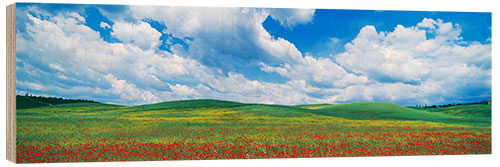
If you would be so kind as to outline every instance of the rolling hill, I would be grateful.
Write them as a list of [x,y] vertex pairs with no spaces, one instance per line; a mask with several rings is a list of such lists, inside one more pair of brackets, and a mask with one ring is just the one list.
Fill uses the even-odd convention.
[[[491,115],[488,117],[462,117],[457,115],[449,114],[442,112],[423,110],[418,110],[389,103],[383,102],[359,102],[355,103],[337,104],[335,105],[325,106],[321,108],[311,111],[316,114],[339,117],[350,119],[363,120],[416,120],[434,122],[468,124],[483,124],[487,125],[491,124]],[[480,105],[475,107],[479,110],[485,110],[486,106]],[[473,108],[469,108],[469,110],[476,110]],[[489,106],[491,112],[491,106]]]
[[16,109],[21,109],[32,108],[43,107],[61,104],[80,103],[99,103],[97,102],[88,100],[76,99],[66,99],[53,97],[33,96],[28,96],[17,95],[16,98]]
[[327,119],[334,120],[340,118],[354,120],[407,120],[472,125],[491,125],[491,105],[482,104],[466,105],[427,109],[405,107],[394,104],[382,102],[363,102],[340,104],[320,104],[293,106],[258,104],[250,104],[219,100],[202,99],[198,100],[182,100],[135,106],[122,106],[97,103],[78,102],[50,105],[44,102],[31,100],[25,97],[19,97],[21,99],[17,114],[19,116],[25,116],[84,117],[108,117],[108,116],[139,119],[195,120],[245,120],[250,123],[253,120],[262,120],[273,121],[287,119],[291,122],[295,121],[299,123],[306,119],[313,120],[322,120]]
[[419,110],[423,110],[435,113],[441,113],[462,117],[491,117],[491,105],[485,104],[467,104],[465,105],[457,105],[448,107],[430,108],[425,108],[411,107],[411,108]]
[[150,104],[135,106],[135,108],[146,109],[144,110],[171,109],[185,109],[206,108],[222,108],[237,107],[246,105],[250,105],[248,104],[240,103],[236,102],[220,100],[206,99],[197,99],[193,100],[183,100],[175,101],[163,102],[154,104]]

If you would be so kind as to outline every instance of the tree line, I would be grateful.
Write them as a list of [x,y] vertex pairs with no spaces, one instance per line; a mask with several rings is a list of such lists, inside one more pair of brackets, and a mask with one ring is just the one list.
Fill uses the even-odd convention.
[[72,103],[78,103],[82,102],[91,103],[98,103],[98,102],[93,100],[77,99],[65,99],[58,97],[51,97],[39,96],[33,95],[29,93],[25,93],[25,95],[15,95],[18,97],[23,97],[28,98],[35,101],[48,104],[49,105],[65,104]]
[[439,105],[417,105],[414,107],[423,108],[435,108],[448,107],[461,105],[465,105],[482,104],[491,104],[491,100],[481,100],[483,101],[468,103],[455,103]]

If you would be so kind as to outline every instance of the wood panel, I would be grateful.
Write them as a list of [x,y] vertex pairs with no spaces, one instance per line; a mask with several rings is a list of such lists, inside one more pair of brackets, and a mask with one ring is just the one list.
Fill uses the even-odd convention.
[[7,107],[6,111],[7,119],[6,125],[7,129],[7,137],[6,144],[7,152],[6,156],[7,160],[14,162],[16,161],[16,94],[15,96],[16,90],[16,4],[12,4],[6,7],[6,43],[6,52],[7,62],[6,60],[7,68],[7,89],[6,91]]

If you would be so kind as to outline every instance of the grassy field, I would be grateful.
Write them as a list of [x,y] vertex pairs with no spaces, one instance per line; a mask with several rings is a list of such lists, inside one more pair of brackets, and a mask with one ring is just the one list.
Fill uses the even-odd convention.
[[411,155],[491,154],[491,105],[484,104],[455,106],[442,108],[410,108],[388,103],[370,102],[339,104],[322,104],[294,106],[250,104],[216,100],[186,100],[136,106],[123,106],[95,103],[70,103],[21,109],[17,109],[17,163],[40,162],[152,160],[278,158],[313,157],[382,156]]

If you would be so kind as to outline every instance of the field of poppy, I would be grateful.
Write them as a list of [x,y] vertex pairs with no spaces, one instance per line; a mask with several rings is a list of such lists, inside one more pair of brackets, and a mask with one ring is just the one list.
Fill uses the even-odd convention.
[[[485,104],[477,105],[478,111],[474,112],[471,106],[465,106],[467,113],[460,114],[460,106],[455,106],[452,112],[445,108],[431,111],[414,109],[387,103],[359,103],[292,106],[249,104],[215,100],[188,100],[129,107],[96,103],[71,103],[17,110],[17,154],[16,158],[18,163],[113,161],[133,161],[221,159],[290,158],[315,157],[389,156],[424,155],[491,154],[491,105]],[[489,112],[490,115],[476,112]]]

